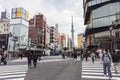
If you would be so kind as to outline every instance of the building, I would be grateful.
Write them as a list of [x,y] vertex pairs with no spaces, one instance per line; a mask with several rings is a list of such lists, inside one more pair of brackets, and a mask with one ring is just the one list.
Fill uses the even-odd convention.
[[58,41],[59,38],[58,25],[57,23],[54,28],[54,26],[50,26],[50,42],[51,48],[55,49],[58,48],[59,40]]
[[45,41],[46,45],[46,48],[49,48],[50,46],[50,28],[47,24],[46,31],[46,43]]
[[28,31],[29,36],[28,34],[28,40],[29,44],[27,45],[29,45],[28,50],[33,50],[37,47],[38,41],[38,29],[34,27],[29,27],[29,33]]
[[7,11],[3,11],[2,13],[1,11],[1,19],[10,19],[10,15]]
[[72,40],[71,37],[70,39],[68,35],[67,44],[68,50],[70,50],[71,52],[72,48]]
[[10,26],[11,34],[10,35],[12,36],[9,36],[9,44],[8,45],[9,51],[17,51],[22,53],[27,50],[28,44],[28,30],[29,24],[28,23],[29,17],[29,13],[24,9],[20,7],[21,8],[13,8],[12,10],[11,17]]
[[114,49],[119,48],[120,50],[120,32],[119,25],[120,7],[119,9],[120,4],[120,0],[83,0],[84,16],[84,23],[86,26],[86,33],[85,31],[86,43],[88,44],[86,44],[89,48],[91,47],[95,47],[104,48],[112,50],[114,47]]
[[[32,42],[33,40],[36,45],[36,47],[41,48],[46,47],[46,34],[47,24],[46,19],[44,15],[40,13],[39,13],[36,15],[31,19],[30,18],[29,25],[30,26],[29,33],[29,38],[30,38]],[[35,35],[32,34],[33,32],[34,34]],[[31,27],[32,27],[32,28],[31,29]],[[34,30],[31,30],[32,29]],[[35,37],[35,38],[34,39],[34,37]]]
[[83,48],[83,34],[78,34],[78,48]]
[[65,48],[66,46],[66,36],[63,32],[61,35],[61,49]]
[[10,31],[10,21],[7,11],[2,11],[4,12],[1,12],[0,26],[0,48],[4,50],[7,50],[8,44],[8,39]]

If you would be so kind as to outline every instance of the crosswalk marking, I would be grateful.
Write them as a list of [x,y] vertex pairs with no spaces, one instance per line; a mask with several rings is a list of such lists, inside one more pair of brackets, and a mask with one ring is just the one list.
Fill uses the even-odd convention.
[[24,78],[17,78],[15,79],[4,79],[7,80],[24,80]]
[[[0,66],[0,80],[24,80],[24,78],[26,75],[28,68],[28,66],[26,65],[7,65],[5,66]],[[55,58],[50,57],[49,59],[49,56],[47,60],[47,56],[46,58],[40,61],[37,61],[41,63],[44,62],[48,62],[61,61],[70,60],[68,59],[63,59],[59,57],[54,59]],[[27,58],[23,58],[21,61],[21,59],[17,59],[9,62],[12,62],[10,63],[15,62],[26,62],[27,65]]]
[[[108,77],[105,77],[103,74],[103,65],[99,62],[101,61],[96,61],[96,63],[92,64],[90,61],[88,62],[83,61],[82,64],[82,80],[88,80],[91,79],[98,80],[102,79],[100,80],[104,79],[108,79]],[[111,71],[112,73],[112,77],[113,75],[112,80],[120,80],[120,72],[119,74],[115,74],[113,70]]]
[[[55,59],[51,58],[50,60],[49,56],[47,60],[47,58],[40,61],[37,61],[41,63],[44,62],[51,62],[62,61],[69,60],[69,58],[64,59],[60,58],[59,57]],[[21,59],[17,59],[10,62],[25,62],[23,61],[27,62],[27,58],[23,58],[21,61]]]
[[3,80],[24,80],[24,78],[26,75],[28,69],[27,65],[9,65],[5,66],[0,66],[0,80],[2,79]]

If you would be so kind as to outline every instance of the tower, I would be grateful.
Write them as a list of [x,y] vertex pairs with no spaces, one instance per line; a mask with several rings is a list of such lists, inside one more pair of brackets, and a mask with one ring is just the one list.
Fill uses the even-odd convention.
[[73,21],[73,17],[72,15],[72,20],[71,29],[72,41],[72,48],[75,47],[74,42],[74,28]]

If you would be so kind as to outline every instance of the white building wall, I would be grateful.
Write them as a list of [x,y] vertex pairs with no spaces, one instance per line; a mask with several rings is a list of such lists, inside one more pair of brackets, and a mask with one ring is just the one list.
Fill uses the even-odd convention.
[[0,22],[0,34],[9,34],[10,30],[9,32],[10,26],[10,19],[1,19]]
[[46,44],[49,48],[50,38],[50,30],[48,26],[46,29]]
[[[22,19],[13,19],[11,20],[11,24],[10,28],[11,26],[11,31],[12,35],[9,39],[9,41],[8,45],[9,43],[8,48],[10,51],[13,51],[14,44],[13,37],[16,36],[18,37],[18,41],[16,41],[16,45],[14,46],[16,46],[16,50],[20,49],[18,48],[23,49],[27,49],[28,43],[28,22],[21,18]],[[19,43],[19,47],[18,45]]]

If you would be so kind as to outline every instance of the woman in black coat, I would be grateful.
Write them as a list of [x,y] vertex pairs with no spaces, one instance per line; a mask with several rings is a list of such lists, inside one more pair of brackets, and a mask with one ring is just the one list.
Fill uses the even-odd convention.
[[120,59],[120,55],[114,52],[114,53],[111,54],[112,58],[112,60],[114,68],[116,74],[118,74],[118,72],[117,68],[119,65]]

